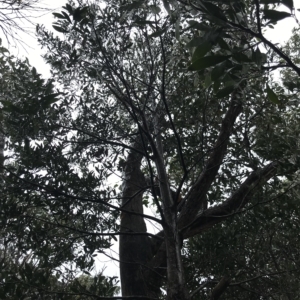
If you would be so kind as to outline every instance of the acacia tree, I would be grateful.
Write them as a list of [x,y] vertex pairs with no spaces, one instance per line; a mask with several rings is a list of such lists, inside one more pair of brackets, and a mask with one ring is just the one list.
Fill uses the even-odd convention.
[[[93,255],[111,246],[111,239],[119,235],[121,288],[123,297],[131,299],[157,299],[162,296],[161,288],[166,289],[166,299],[218,299],[222,294],[235,299],[249,299],[253,297],[288,297],[299,290],[297,279],[290,280],[291,285],[285,289],[282,278],[297,278],[298,248],[291,249],[283,238],[294,234],[293,228],[299,221],[294,197],[297,193],[298,149],[297,141],[298,128],[293,118],[298,110],[297,92],[291,95],[281,86],[272,82],[271,71],[283,67],[293,70],[285,76],[287,88],[294,73],[299,77],[300,72],[293,60],[293,51],[286,53],[264,37],[263,28],[293,14],[269,8],[282,2],[293,12],[293,1],[268,1],[259,2],[235,1],[219,4],[215,1],[198,2],[188,1],[139,1],[131,2],[109,1],[104,7],[82,1],[67,3],[62,12],[54,14],[57,19],[54,29],[65,35],[62,39],[42,27],[38,28],[40,43],[48,49],[44,59],[52,66],[52,75],[62,91],[44,105],[41,99],[31,98],[31,102],[15,101],[13,110],[5,101],[6,119],[10,124],[7,134],[12,140],[6,144],[13,149],[13,160],[5,165],[5,195],[24,194],[27,205],[39,207],[39,215],[27,208],[23,215],[25,236],[17,236],[15,227],[10,229],[24,249],[33,249],[42,262],[53,269],[64,264],[88,271],[93,265]],[[154,221],[160,232],[148,233],[145,220]],[[293,210],[293,219],[287,219],[287,208],[276,201],[289,203]],[[156,215],[146,214],[143,208],[148,205],[155,205]],[[118,177],[121,190],[109,183],[113,174]],[[32,110],[23,110],[32,103]],[[13,219],[8,210],[6,219]],[[21,200],[16,207],[25,206]]]

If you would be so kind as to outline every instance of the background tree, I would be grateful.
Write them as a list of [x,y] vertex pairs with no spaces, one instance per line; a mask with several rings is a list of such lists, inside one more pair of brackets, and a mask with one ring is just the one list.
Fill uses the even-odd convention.
[[[51,265],[52,269],[72,266],[77,270],[89,271],[93,265],[93,255],[111,247],[111,239],[119,235],[122,296],[147,299],[163,297],[161,288],[166,289],[166,299],[218,299],[221,295],[235,299],[278,299],[298,295],[298,248],[289,245],[291,238],[297,243],[295,232],[298,221],[298,125],[292,116],[297,116],[298,106],[297,94],[290,95],[286,89],[272,80],[271,71],[282,67],[289,68],[284,80],[286,88],[300,72],[293,58],[293,41],[284,52],[263,36],[263,28],[293,15],[293,2],[284,1],[291,14],[275,10],[280,1],[236,1],[219,4],[213,1],[195,3],[182,1],[141,1],[129,2],[109,1],[104,7],[82,1],[67,3],[62,12],[54,14],[58,21],[52,26],[66,37],[61,39],[42,27],[38,28],[40,42],[48,51],[44,58],[52,67],[52,80],[45,85],[52,90],[54,81],[63,91],[40,97],[22,98],[12,104],[3,101],[9,138],[6,145],[12,149],[11,159],[5,166],[5,204],[18,193],[24,195],[16,205],[19,210],[26,208],[22,236],[17,235],[18,230],[11,226],[8,231],[28,250],[32,249],[40,262]],[[147,232],[145,220],[152,220],[160,230],[156,235]],[[158,213],[154,216],[143,212],[145,205],[155,205]],[[112,175],[118,176],[122,191],[111,183]],[[7,208],[3,220],[14,219]],[[33,204],[39,210],[30,210]],[[120,213],[120,224],[116,221]]]
[[[11,163],[14,169],[18,170],[19,165],[13,160],[14,152],[21,150],[23,159],[28,161],[32,160],[30,149],[29,131],[22,129],[26,123],[31,129],[31,133],[38,129],[41,119],[46,117],[43,111],[53,103],[57,101],[57,97],[61,94],[54,91],[52,80],[43,80],[34,67],[30,66],[27,60],[22,61],[9,54],[7,49],[1,46],[1,61],[0,65],[1,83],[1,133],[0,154],[1,196],[0,267],[1,271],[0,298],[7,299],[64,299],[85,299],[92,297],[95,293],[99,296],[103,295],[111,296],[118,291],[115,278],[105,278],[102,274],[88,275],[79,277],[78,270],[73,270],[71,264],[64,266],[65,259],[69,257],[73,263],[74,254],[73,249],[68,248],[65,238],[69,236],[68,227],[55,226],[56,216],[49,217],[41,200],[39,190],[32,190],[31,194],[22,192],[22,187],[12,186],[15,179],[11,176],[3,176],[4,170],[4,157],[8,165]],[[27,184],[22,179],[22,171],[17,176],[21,178],[20,185]],[[4,156],[4,146],[6,146],[6,156]],[[89,274],[86,270],[81,268],[81,270]],[[54,252],[56,256],[51,256]]]

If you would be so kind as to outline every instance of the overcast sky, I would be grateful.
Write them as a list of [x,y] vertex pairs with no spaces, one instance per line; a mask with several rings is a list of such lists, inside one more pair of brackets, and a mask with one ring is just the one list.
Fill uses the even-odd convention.
[[[41,56],[42,52],[39,46],[33,32],[32,36],[24,34],[21,35],[27,45],[26,50],[18,46],[13,49],[9,49],[19,56],[28,57],[31,64],[37,68],[38,72],[42,73],[45,77],[50,75],[48,66],[46,66]],[[291,31],[293,27],[297,25],[294,19],[290,18],[286,18],[278,23],[275,27],[275,29],[271,29],[266,32],[266,37],[275,43],[282,43],[288,40],[291,35]],[[61,11],[61,7],[65,5],[65,2],[61,0],[41,0],[41,6],[47,8],[47,11],[44,13],[38,12],[35,21],[37,23],[45,25],[47,29],[52,29],[52,24],[54,20],[52,13],[53,11],[59,12]],[[295,5],[299,8],[300,4],[298,0],[294,0]],[[284,10],[289,12],[285,6],[281,6],[279,10]],[[299,19],[300,19],[300,12],[296,12]]]

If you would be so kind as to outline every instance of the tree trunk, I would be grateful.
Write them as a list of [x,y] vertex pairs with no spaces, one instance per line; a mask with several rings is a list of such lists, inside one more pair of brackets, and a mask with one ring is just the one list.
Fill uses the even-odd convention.
[[167,257],[167,276],[168,280],[167,289],[167,300],[186,300],[190,299],[186,287],[183,267],[181,255],[181,243],[180,238],[178,232],[175,227],[170,230],[165,229],[165,234]]
[[1,110],[0,113],[0,184],[2,180],[1,176],[2,177],[4,170],[3,171],[4,161],[4,153],[5,139],[3,127],[3,114]]
[[[146,225],[143,217],[124,212],[121,212],[121,232],[125,233],[120,235],[119,247],[121,287],[123,296],[147,296],[147,283],[144,276],[145,266],[151,255],[151,246],[149,237],[146,234]],[[143,195],[142,189],[145,185],[145,181],[144,176],[140,169],[141,165],[142,156],[133,150],[131,150],[127,158],[126,164],[124,168],[123,175],[122,208],[137,213],[143,213],[142,197]]]

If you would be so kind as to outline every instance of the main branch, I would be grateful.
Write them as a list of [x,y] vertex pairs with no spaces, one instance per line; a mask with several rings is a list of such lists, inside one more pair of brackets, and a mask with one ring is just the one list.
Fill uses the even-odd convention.
[[209,189],[218,172],[218,171],[226,153],[227,147],[229,140],[230,135],[233,129],[234,124],[236,119],[242,110],[242,105],[238,98],[238,93],[237,91],[232,94],[232,101],[230,106],[223,120],[220,132],[212,152],[206,164],[206,166],[199,178],[195,183],[191,189],[187,197],[186,203],[181,211],[179,218],[179,228],[183,228],[193,220],[197,215],[199,211]]

